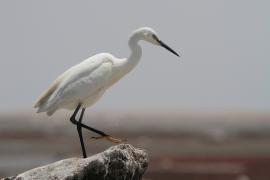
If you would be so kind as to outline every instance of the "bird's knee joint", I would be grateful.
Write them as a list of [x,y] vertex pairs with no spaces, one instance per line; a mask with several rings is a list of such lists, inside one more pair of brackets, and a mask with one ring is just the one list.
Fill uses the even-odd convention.
[[71,117],[70,120],[73,124],[77,125],[78,123],[75,118],[76,117]]

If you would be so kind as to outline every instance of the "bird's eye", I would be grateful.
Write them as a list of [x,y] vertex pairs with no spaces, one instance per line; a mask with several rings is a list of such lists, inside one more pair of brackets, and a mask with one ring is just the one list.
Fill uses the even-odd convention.
[[152,34],[152,38],[158,41],[158,37],[154,34]]

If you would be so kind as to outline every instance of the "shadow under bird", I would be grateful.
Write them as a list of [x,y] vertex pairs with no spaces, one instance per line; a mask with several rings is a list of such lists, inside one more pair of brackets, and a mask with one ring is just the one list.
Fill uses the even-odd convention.
[[[45,112],[50,116],[59,109],[67,109],[75,111],[74,112],[69,119],[75,126],[76,124],[84,159],[87,157],[82,134],[82,128],[93,132],[101,136],[93,137],[95,139],[105,138],[114,143],[120,143],[124,140],[113,137],[102,131],[86,125],[82,122],[83,116],[86,108],[94,104],[105,92],[105,91],[119,80],[136,66],[141,58],[142,54],[142,47],[137,43],[141,40],[163,47],[177,56],[180,56],[167,45],[159,39],[158,35],[152,28],[146,27],[142,27],[132,32],[128,42],[129,47],[131,51],[129,58],[117,58],[108,53],[103,53],[97,54],[68,69],[55,80],[43,94],[39,97],[34,106],[37,110],[38,113]],[[80,116],[77,120],[76,116],[81,108]]]

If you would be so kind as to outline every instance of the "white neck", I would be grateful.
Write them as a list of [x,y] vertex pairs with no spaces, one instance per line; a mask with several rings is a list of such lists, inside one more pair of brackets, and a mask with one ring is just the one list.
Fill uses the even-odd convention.
[[138,35],[137,34],[133,34],[129,39],[128,44],[131,51],[131,53],[127,60],[127,63],[128,65],[131,69],[136,66],[140,59],[142,55],[142,51],[141,47],[138,43],[140,39]]

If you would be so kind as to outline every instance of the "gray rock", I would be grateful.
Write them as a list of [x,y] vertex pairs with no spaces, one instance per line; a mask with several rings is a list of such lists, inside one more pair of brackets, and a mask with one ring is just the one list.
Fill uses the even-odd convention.
[[142,176],[147,168],[148,164],[148,155],[144,150],[136,149],[132,146],[128,144],[122,144],[115,146],[111,147],[105,151],[85,159],[77,158],[72,158],[66,159],[44,166],[32,169],[23,173],[13,177],[5,178],[5,180],[71,180],[135,180],[140,180]]

